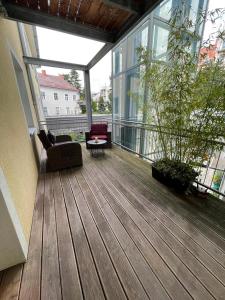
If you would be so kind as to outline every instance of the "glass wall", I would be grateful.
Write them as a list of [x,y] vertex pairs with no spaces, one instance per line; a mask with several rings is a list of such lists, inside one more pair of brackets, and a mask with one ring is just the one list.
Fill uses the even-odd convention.
[[[135,129],[121,124],[117,127],[116,122],[126,121],[126,125],[130,122],[145,122],[145,115],[142,108],[145,101],[145,89],[140,82],[140,71],[142,67],[138,59],[138,55],[137,48],[142,47],[150,49],[152,60],[162,60],[166,61],[167,57],[167,52],[170,29],[168,22],[173,12],[177,7],[181,8],[184,13],[184,17],[188,16],[195,22],[201,11],[205,9],[209,0],[164,0],[161,4],[157,6],[153,12],[149,15],[113,49],[112,88],[113,86],[113,121],[115,125],[113,135],[114,141],[136,152],[146,152],[144,140],[146,138],[140,134],[138,135]],[[202,36],[203,26],[196,28],[192,27]],[[192,46],[193,51],[196,51],[197,43]]]

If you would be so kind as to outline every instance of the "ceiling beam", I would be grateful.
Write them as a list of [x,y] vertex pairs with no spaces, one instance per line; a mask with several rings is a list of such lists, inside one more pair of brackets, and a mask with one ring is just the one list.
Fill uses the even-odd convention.
[[88,64],[87,67],[89,70],[101,60],[113,47],[115,45],[111,44],[105,44],[100,50],[91,60]]
[[120,41],[131,31],[149,14],[164,0],[152,0],[150,1],[145,1],[145,3],[144,12],[140,15],[134,15],[130,17],[124,25],[125,26],[122,26],[120,30],[117,34],[115,38],[116,42],[115,44],[116,44]]
[[24,63],[27,64],[41,66],[46,66],[58,68],[68,69],[72,69],[84,71],[88,70],[87,66],[85,65],[76,64],[58,61],[44,59],[31,57],[25,56],[23,56]]
[[126,10],[132,13],[139,14],[141,13],[144,8],[145,4],[145,2],[146,1],[142,0],[143,4],[137,3],[137,1],[131,0],[104,0],[102,1],[106,4],[120,8],[124,10]]
[[26,23],[33,25],[44,27],[51,29],[56,30],[75,35],[99,41],[106,43],[114,43],[114,34],[92,26],[78,23],[69,20],[58,16],[53,16],[43,12],[16,5],[5,1],[2,3],[6,10],[7,14],[6,18]]

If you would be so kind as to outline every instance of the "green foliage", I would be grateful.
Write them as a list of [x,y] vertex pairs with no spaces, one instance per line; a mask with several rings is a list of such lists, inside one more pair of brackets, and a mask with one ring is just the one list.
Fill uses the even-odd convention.
[[99,100],[98,108],[100,114],[101,113],[105,112],[106,108],[105,110],[105,105],[103,97],[100,97]]
[[86,109],[86,105],[80,105],[82,115],[83,114],[85,114],[87,110]]
[[93,100],[92,101],[92,110],[93,112],[97,112],[98,111],[97,102]]
[[[147,122],[156,126],[158,133],[158,149],[160,149],[164,158],[189,164],[202,164],[206,157],[216,150],[221,150],[221,144],[214,141],[223,141],[225,137],[225,69],[224,65],[220,60],[211,62],[210,64],[200,67],[198,64],[198,53],[193,52],[193,44],[201,42],[196,30],[192,30],[196,26],[187,18],[183,18],[183,14],[182,10],[177,9],[169,23],[171,29],[169,37],[168,50],[164,61],[152,61],[154,54],[142,48],[139,49],[139,60],[143,65],[141,77],[142,83],[148,91],[148,98],[144,107],[143,111],[146,115]],[[203,14],[196,22],[202,23],[205,17]]]
[[195,180],[198,174],[197,172],[192,169],[192,167],[186,164],[176,160],[171,160],[166,158],[164,159],[158,160],[157,162],[153,163],[153,166],[161,173],[166,177],[170,179],[172,179],[178,182],[183,186],[187,186]]
[[69,83],[75,87],[80,91],[81,90],[81,86],[78,72],[76,70],[72,69],[69,74],[65,74],[63,75],[65,80],[69,82]]
[[109,102],[107,104],[107,108],[109,113],[112,113],[112,91],[110,91],[108,98],[109,96]]

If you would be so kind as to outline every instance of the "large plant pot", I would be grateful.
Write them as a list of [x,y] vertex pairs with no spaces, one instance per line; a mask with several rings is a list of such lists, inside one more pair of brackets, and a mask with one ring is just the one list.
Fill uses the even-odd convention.
[[175,189],[176,191],[181,192],[185,192],[189,186],[189,184],[182,184],[184,183],[176,179],[171,178],[171,176],[167,175],[166,175],[162,172],[157,169],[153,166],[152,167],[152,177],[169,187],[171,187]]

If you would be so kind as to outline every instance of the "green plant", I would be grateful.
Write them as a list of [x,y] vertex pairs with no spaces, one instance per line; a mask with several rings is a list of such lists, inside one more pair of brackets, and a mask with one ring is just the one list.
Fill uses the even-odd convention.
[[98,111],[97,106],[97,102],[93,100],[92,101],[92,110],[93,112],[97,112]]
[[[143,108],[143,115],[145,115],[146,123],[153,124],[158,132],[158,137],[155,142],[157,148],[165,159],[180,162],[184,162],[192,166],[197,165],[201,166],[205,160],[206,156],[210,157],[213,152],[222,149],[222,145],[218,141],[223,141],[225,137],[225,72],[224,63],[220,60],[211,61],[208,65],[199,66],[198,61],[198,51],[193,51],[193,45],[200,43],[200,38],[197,30],[207,16],[203,13],[197,20],[198,24],[194,24],[189,18],[183,16],[182,8],[174,11],[173,16],[169,22],[170,30],[167,53],[163,60],[160,61],[154,60],[155,53],[142,48],[138,49],[139,55],[139,62],[143,65],[141,75],[141,80],[143,85],[147,91],[147,99]],[[224,38],[224,34],[219,33],[220,38]]]
[[166,177],[169,179],[172,179],[178,182],[183,186],[187,186],[195,180],[199,173],[192,169],[192,167],[186,164],[176,160],[172,160],[165,158],[164,158],[153,163],[153,167],[154,167],[161,173]]
[[105,112],[105,105],[103,97],[101,97],[99,98],[98,109],[99,113],[101,113]]

